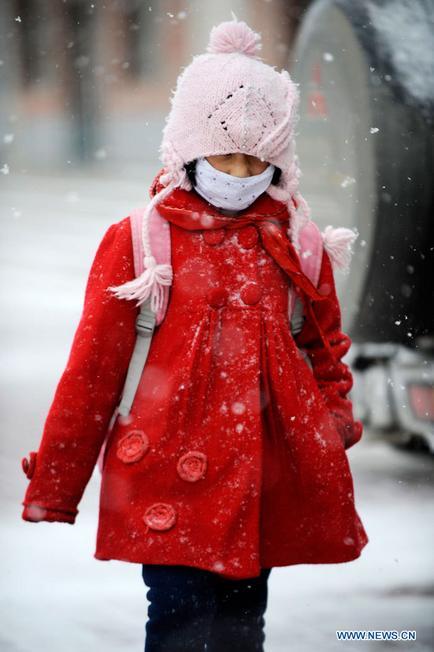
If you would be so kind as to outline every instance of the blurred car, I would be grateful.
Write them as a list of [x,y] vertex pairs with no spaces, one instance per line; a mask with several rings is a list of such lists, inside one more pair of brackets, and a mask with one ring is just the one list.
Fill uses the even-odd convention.
[[433,211],[434,37],[434,3],[429,0],[319,0],[313,2],[301,21],[292,52],[291,75],[300,86],[301,101],[297,140],[302,172],[301,189],[311,205],[313,218],[321,225],[346,226],[358,230],[350,274],[337,276],[337,287],[341,298],[344,327],[353,339],[347,362],[351,365],[355,380],[351,395],[357,416],[374,429],[379,429],[395,443],[421,442],[434,452],[434,219]]

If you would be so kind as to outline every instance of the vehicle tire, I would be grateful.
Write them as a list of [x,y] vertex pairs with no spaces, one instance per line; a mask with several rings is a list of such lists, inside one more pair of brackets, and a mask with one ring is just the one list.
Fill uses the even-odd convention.
[[337,275],[338,291],[342,300],[344,326],[354,341],[395,342],[412,346],[420,337],[432,335],[434,330],[434,208],[433,204],[434,116],[434,77],[431,72],[433,3],[427,0],[389,0],[384,1],[318,0],[306,13],[296,37],[292,53],[291,76],[301,86],[300,120],[297,130],[297,146],[302,175],[300,188],[312,209],[312,217],[322,228],[328,224],[356,228],[360,235],[355,243],[350,273]]

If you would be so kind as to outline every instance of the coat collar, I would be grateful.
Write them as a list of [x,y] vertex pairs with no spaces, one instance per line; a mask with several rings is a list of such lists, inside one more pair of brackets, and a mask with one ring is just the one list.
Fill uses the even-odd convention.
[[[223,215],[219,211],[202,197],[193,189],[188,191],[178,187],[176,188],[158,204],[159,207],[168,209],[173,208],[189,213],[198,212],[206,210],[209,215]],[[289,215],[286,203],[274,199],[265,192],[248,207],[237,214],[234,219],[239,216],[250,214],[260,216],[277,216],[281,217],[286,215],[289,223]],[[163,167],[155,177],[150,187],[149,192],[151,199],[164,188],[159,180],[164,171]]]

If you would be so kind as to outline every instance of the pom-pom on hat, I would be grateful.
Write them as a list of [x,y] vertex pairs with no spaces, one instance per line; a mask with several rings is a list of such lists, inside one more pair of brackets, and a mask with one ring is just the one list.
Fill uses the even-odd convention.
[[171,266],[157,264],[150,249],[148,219],[154,207],[177,187],[190,191],[192,187],[184,165],[198,158],[240,152],[255,156],[281,169],[281,175],[277,184],[270,184],[266,191],[273,199],[287,203],[290,220],[288,234],[296,250],[299,251],[299,232],[310,219],[310,210],[298,188],[301,174],[295,149],[295,128],[298,121],[299,91],[286,69],[280,72],[260,59],[261,37],[243,21],[239,21],[232,12],[233,20],[221,23],[212,28],[206,53],[194,56],[192,61],[179,75],[176,87],[170,99],[171,109],[167,118],[159,151],[165,172],[158,178],[163,188],[155,194],[146,208],[143,221],[143,247],[145,254],[145,271],[140,277],[118,288],[118,298],[138,298],[140,303],[150,296],[152,309],[156,311],[162,302],[161,286],[171,284]]
[[252,57],[256,57],[257,53],[262,49],[261,39],[260,35],[254,32],[242,21],[238,22],[234,16],[234,21],[221,23],[221,24],[212,28],[207,51],[214,54],[239,52]]

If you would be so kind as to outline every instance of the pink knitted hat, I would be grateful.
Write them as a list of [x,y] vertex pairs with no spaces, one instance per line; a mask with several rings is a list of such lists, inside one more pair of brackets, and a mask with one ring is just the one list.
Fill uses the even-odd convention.
[[[161,285],[170,285],[172,281],[170,265],[157,265],[150,249],[148,218],[154,208],[177,187],[190,191],[192,187],[184,165],[200,157],[240,152],[258,157],[279,168],[282,173],[277,185],[270,184],[266,191],[273,199],[287,203],[290,220],[288,234],[296,250],[300,251],[299,232],[310,219],[310,208],[298,189],[301,174],[295,149],[295,128],[298,121],[299,91],[286,69],[279,72],[273,67],[264,63],[258,55],[261,48],[260,37],[244,21],[238,21],[233,13],[233,20],[221,23],[211,29],[207,53],[195,56],[179,76],[171,102],[171,110],[166,119],[160,151],[164,172],[159,179],[163,189],[154,196],[146,208],[143,221],[143,240],[145,271],[141,278],[125,284],[118,293],[119,298],[140,298],[140,303],[152,293],[154,310],[161,303]],[[345,259],[348,267],[349,252],[345,250],[356,236],[348,229],[334,229],[328,234],[332,248],[334,235],[339,241],[336,252]]]

